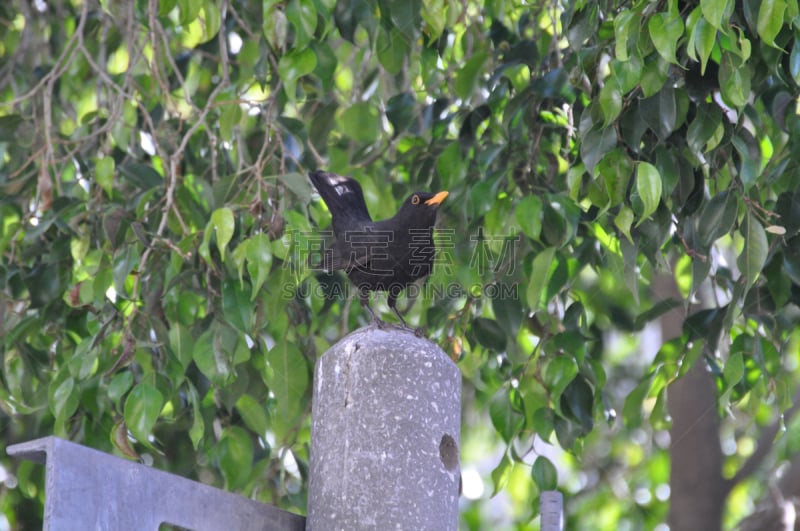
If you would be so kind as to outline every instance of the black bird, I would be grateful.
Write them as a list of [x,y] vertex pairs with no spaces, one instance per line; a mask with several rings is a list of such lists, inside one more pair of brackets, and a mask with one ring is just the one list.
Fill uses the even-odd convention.
[[447,196],[447,191],[437,193],[415,192],[403,204],[394,217],[380,221],[373,221],[367,209],[361,186],[353,179],[322,171],[312,171],[308,175],[331,213],[333,230],[336,239],[332,246],[324,251],[323,266],[327,271],[344,270],[358,291],[360,303],[370,314],[374,322],[382,327],[383,323],[369,306],[369,293],[373,291],[388,291],[388,305],[398,317],[406,330],[410,328],[396,306],[397,299],[402,290],[415,281],[430,274],[435,252],[433,232],[438,207]]

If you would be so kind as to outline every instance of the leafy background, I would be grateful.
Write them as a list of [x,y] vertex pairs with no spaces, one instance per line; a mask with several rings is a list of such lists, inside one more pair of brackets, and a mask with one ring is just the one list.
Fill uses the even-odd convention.
[[[325,348],[368,319],[348,295],[346,278],[307,270],[303,257],[331,218],[304,175],[309,169],[323,168],[359,179],[375,218],[387,217],[414,190],[451,191],[441,211],[437,268],[407,314],[457,362],[464,376],[462,529],[536,529],[539,492],[558,486],[564,492],[569,529],[715,529],[746,520],[761,525],[799,491],[794,460],[800,435],[792,404],[799,374],[800,226],[798,84],[800,77],[800,21],[795,1],[544,2],[449,0],[298,0],[254,2],[229,0],[42,1],[0,4],[0,333],[3,355],[0,376],[0,447],[52,433],[301,513],[305,513],[312,367]],[[3,528],[38,528],[43,514],[43,468],[1,458]]]

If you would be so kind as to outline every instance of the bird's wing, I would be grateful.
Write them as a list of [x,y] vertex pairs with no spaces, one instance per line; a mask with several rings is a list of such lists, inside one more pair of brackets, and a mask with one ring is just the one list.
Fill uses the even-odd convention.
[[357,267],[364,267],[368,262],[368,249],[360,247],[353,247],[346,245],[338,239],[325,257],[325,268],[331,271],[338,270],[343,270],[348,271]]
[[328,207],[333,219],[334,230],[337,234],[343,230],[349,230],[366,222],[371,222],[371,218],[368,212],[360,184],[355,180],[332,173],[320,171],[311,171],[309,176],[313,184]]

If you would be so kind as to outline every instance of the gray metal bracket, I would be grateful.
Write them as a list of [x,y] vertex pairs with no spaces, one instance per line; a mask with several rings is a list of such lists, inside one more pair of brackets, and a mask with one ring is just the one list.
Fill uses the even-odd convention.
[[160,525],[167,524],[196,531],[240,530],[245,531],[300,531],[305,529],[305,518],[213,487],[136,463],[55,437],[46,437],[7,447],[7,454],[46,465],[46,477],[44,530],[61,531],[111,530],[116,531],[139,530],[158,530]]

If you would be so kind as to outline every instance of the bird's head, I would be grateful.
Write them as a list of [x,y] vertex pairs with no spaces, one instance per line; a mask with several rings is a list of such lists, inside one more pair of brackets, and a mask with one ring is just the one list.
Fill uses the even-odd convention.
[[412,227],[422,227],[426,228],[432,226],[435,222],[438,208],[448,195],[448,191],[443,191],[438,193],[420,192],[416,192],[407,198],[400,208],[395,218],[401,221],[406,225]]

